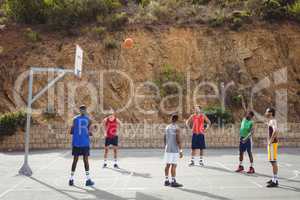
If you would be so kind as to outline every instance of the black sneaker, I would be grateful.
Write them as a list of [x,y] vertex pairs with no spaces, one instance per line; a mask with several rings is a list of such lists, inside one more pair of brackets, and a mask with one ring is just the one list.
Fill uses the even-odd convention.
[[90,179],[88,180],[87,180],[85,185],[88,186],[93,186],[94,184],[94,182]]
[[269,188],[278,187],[278,181],[274,182],[272,181],[271,183],[266,186]]
[[103,165],[103,168],[106,168],[107,166],[107,164],[105,162]]
[[195,166],[194,160],[193,162],[192,160],[189,164],[190,168],[192,166]]
[[119,169],[120,169],[118,165],[116,164],[114,164],[114,168]]
[[202,168],[204,166],[204,162],[203,161],[199,161],[199,164]]
[[69,186],[73,186],[74,184],[74,180],[69,180]]
[[183,185],[178,183],[175,181],[170,184],[172,188],[173,187],[183,187]]
[[270,180],[267,182],[265,183],[270,184],[272,183],[272,179]]
[[170,186],[170,184],[169,180],[166,180],[164,183],[165,186]]

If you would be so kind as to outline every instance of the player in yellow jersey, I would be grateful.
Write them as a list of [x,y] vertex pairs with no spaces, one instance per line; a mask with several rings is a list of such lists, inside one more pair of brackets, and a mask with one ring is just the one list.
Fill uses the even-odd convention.
[[272,166],[273,172],[273,177],[270,181],[266,182],[268,183],[267,187],[278,187],[278,166],[277,162],[278,138],[278,131],[277,122],[275,118],[275,109],[273,108],[268,108],[265,114],[268,119],[269,119],[268,124],[268,159],[270,162]]

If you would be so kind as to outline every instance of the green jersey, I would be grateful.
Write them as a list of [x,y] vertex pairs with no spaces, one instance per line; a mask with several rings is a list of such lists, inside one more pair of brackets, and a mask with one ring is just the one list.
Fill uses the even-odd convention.
[[240,136],[244,138],[248,136],[251,131],[251,130],[253,126],[253,121],[251,120],[247,120],[249,119],[244,118],[241,123],[240,132]]

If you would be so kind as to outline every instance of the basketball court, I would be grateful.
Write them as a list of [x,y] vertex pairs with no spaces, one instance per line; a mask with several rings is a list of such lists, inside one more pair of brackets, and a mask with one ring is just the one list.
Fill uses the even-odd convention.
[[[279,166],[280,188],[266,188],[264,183],[271,178],[271,167],[267,160],[265,149],[255,149],[255,167],[257,174],[251,175],[234,173],[238,162],[237,149],[208,149],[204,167],[188,167],[189,155],[189,150],[185,150],[185,157],[180,160],[177,172],[177,180],[185,186],[181,188],[163,187],[164,175],[163,149],[124,149],[120,151],[119,165],[122,169],[118,170],[111,168],[111,162],[106,170],[101,167],[103,163],[103,150],[92,150],[90,160],[91,176],[95,183],[94,187],[85,187],[85,174],[82,160],[79,161],[75,176],[75,187],[68,186],[68,181],[72,159],[70,150],[56,150],[32,151],[29,158],[31,167],[34,173],[31,177],[22,176],[18,175],[19,166],[22,164],[23,152],[0,153],[0,200],[14,200],[18,199],[27,200],[73,200],[82,199],[89,200],[96,199],[119,200],[135,199],[148,200],[171,199],[184,199],[188,200],[211,199],[223,200],[236,199],[299,199],[300,193],[300,150],[296,148],[281,148],[279,154]],[[248,161],[246,156],[244,167],[248,167]]]

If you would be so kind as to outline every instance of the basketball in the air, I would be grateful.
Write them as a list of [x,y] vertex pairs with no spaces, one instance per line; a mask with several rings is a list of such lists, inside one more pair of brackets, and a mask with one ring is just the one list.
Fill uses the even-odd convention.
[[123,46],[124,48],[129,49],[133,47],[133,39],[131,38],[126,38],[124,41]]

